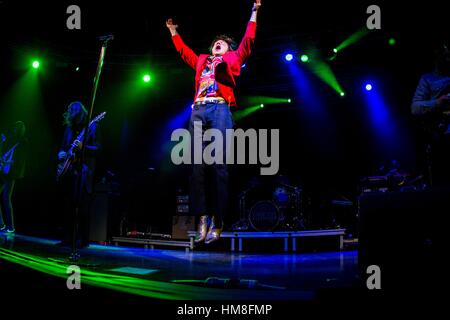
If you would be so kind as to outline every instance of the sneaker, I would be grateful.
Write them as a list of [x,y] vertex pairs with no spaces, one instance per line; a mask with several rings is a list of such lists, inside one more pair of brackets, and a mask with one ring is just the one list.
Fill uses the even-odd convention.
[[15,229],[13,228],[8,228],[10,227],[6,228],[5,232],[10,234],[15,233]]

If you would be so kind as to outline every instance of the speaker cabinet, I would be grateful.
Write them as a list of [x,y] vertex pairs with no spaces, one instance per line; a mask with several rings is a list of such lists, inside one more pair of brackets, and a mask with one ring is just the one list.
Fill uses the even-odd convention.
[[194,231],[195,229],[195,216],[179,215],[175,215],[177,216],[173,216],[172,227],[172,238],[175,239],[189,239],[188,234],[189,231]]
[[114,191],[113,193],[110,185],[100,183],[95,186],[95,191],[90,206],[90,218],[89,233],[90,241],[101,242],[108,242],[112,236],[119,236],[121,231],[120,228],[120,216],[119,212],[121,207],[118,195]]

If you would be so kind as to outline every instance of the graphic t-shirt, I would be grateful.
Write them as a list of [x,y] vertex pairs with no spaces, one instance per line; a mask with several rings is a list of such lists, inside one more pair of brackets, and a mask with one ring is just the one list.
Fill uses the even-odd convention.
[[199,87],[197,95],[195,102],[200,102],[208,98],[213,98],[220,97],[218,93],[218,88],[217,84],[215,80],[215,70],[217,65],[223,61],[223,56],[209,56],[207,59],[206,65],[201,75],[199,83]]

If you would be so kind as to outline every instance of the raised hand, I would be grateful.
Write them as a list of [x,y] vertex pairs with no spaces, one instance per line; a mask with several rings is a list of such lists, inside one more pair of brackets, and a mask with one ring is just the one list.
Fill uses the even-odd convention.
[[447,95],[443,95],[437,99],[437,103],[438,107],[448,107],[446,106],[450,105],[450,96],[448,93]]
[[174,35],[177,34],[176,28],[177,30],[178,26],[179,25],[175,25],[173,22],[172,18],[170,18],[166,21],[166,25],[169,30],[173,36]]
[[261,4],[261,0],[255,0],[253,7],[253,9],[251,10],[256,11],[260,8]]
[[67,155],[67,153],[63,151],[60,151],[58,154],[58,159],[61,160],[62,160],[66,159]]
[[82,146],[82,142],[79,140],[75,140],[73,143],[73,147],[79,150],[81,150]]

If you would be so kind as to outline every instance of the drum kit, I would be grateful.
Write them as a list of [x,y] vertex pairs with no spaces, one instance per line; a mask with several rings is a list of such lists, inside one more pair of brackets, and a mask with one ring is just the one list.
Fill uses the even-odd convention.
[[296,186],[291,185],[288,178],[284,176],[278,176],[264,182],[260,177],[251,179],[246,189],[239,194],[239,202],[240,220],[232,226],[232,231],[264,231],[268,232],[275,231],[293,231],[305,229],[301,202],[302,189]]

